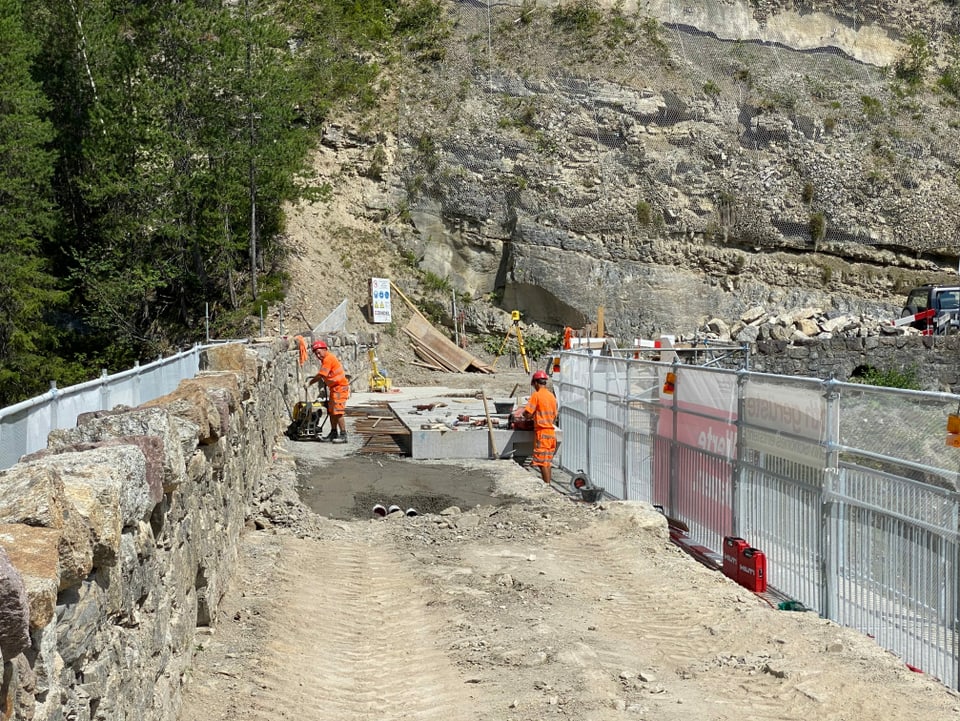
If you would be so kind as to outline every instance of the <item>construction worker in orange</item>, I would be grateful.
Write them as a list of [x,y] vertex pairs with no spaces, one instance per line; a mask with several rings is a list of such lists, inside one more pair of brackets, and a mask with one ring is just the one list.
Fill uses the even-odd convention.
[[539,370],[532,375],[531,385],[535,388],[527,403],[520,411],[521,418],[532,419],[534,426],[534,447],[532,465],[538,469],[545,484],[551,484],[552,460],[557,449],[555,426],[558,413],[557,401],[553,393],[547,388],[548,378],[545,371]]
[[322,340],[315,340],[311,347],[314,354],[320,363],[320,367],[316,375],[305,384],[308,389],[310,385],[323,381],[327,389],[327,408],[331,424],[331,429],[328,435],[320,438],[322,442],[347,443],[347,437],[344,417],[347,400],[350,394],[350,385],[341,362],[329,349],[326,343]]

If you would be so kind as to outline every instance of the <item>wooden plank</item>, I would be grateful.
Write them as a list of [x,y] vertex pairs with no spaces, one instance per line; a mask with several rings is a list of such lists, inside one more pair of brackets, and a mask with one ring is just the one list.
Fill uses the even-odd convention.
[[449,339],[438,331],[422,316],[414,316],[409,321],[405,329],[411,336],[417,338],[418,342],[430,350],[434,354],[444,360],[444,365],[448,365],[462,372],[473,366],[480,368],[485,367],[475,357],[460,348]]

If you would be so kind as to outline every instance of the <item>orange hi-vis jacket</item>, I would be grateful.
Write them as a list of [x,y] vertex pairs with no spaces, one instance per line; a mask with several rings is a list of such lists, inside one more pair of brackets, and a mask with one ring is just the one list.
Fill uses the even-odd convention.
[[331,389],[349,385],[342,363],[339,360],[333,353],[327,352],[322,362],[317,374],[317,378],[323,380],[326,386]]
[[553,393],[544,386],[540,386],[533,392],[523,410],[533,417],[535,431],[553,429],[558,413],[557,401]]

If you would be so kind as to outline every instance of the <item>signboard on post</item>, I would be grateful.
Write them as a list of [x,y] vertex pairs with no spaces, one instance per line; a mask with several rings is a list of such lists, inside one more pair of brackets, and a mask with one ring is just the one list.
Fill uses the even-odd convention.
[[373,323],[388,323],[392,322],[391,306],[391,285],[389,279],[381,278],[371,278],[370,283],[370,305]]

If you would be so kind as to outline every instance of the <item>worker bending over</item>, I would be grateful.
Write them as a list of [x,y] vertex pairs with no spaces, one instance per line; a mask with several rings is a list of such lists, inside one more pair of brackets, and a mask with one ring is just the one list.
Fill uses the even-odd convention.
[[534,448],[532,465],[539,469],[544,483],[551,484],[552,460],[557,448],[555,430],[558,408],[555,396],[547,387],[548,379],[544,370],[538,370],[533,374],[531,384],[534,389],[527,404],[520,411],[521,418],[532,419],[534,427]]
[[328,348],[327,344],[321,340],[315,340],[312,345],[312,350],[321,364],[317,374],[306,383],[306,387],[321,381],[327,386],[327,409],[331,424],[331,429],[328,435],[319,439],[324,442],[329,441],[335,443],[347,443],[347,437],[344,417],[347,400],[350,394],[350,385],[341,362]]

